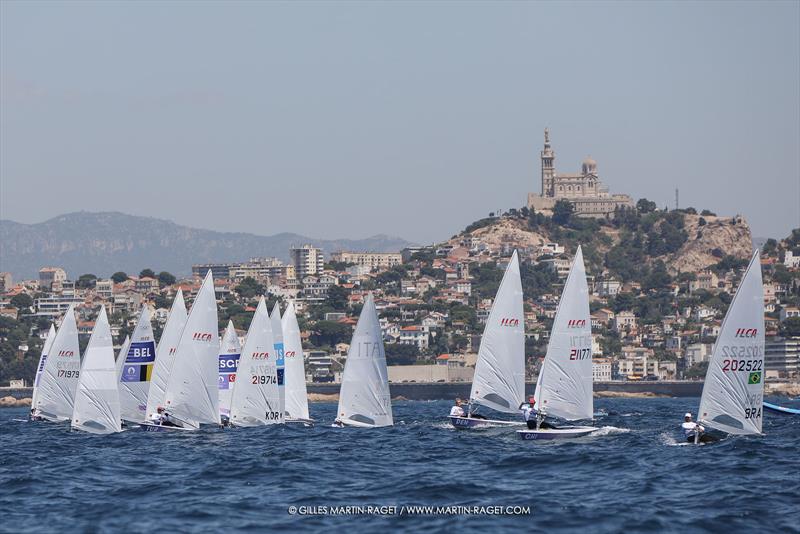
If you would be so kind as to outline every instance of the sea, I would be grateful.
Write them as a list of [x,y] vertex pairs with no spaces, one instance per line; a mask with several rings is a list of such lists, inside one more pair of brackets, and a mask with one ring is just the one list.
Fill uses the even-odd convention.
[[[446,419],[451,402],[394,401],[395,427],[377,429],[331,428],[337,405],[328,403],[311,404],[314,428],[286,426],[155,434],[132,430],[105,437],[69,431],[67,424],[25,423],[26,409],[0,409],[0,533],[44,532],[324,532],[370,533],[379,531],[451,533],[542,532],[725,532],[800,532],[800,417],[765,413],[763,437],[729,437],[717,443],[697,446],[686,444],[678,432],[684,412],[697,410],[698,398],[596,399],[595,409],[607,412],[594,421],[602,429],[594,436],[566,442],[522,442],[508,427],[468,431],[451,429]],[[776,401],[797,408],[800,402],[783,398]]]

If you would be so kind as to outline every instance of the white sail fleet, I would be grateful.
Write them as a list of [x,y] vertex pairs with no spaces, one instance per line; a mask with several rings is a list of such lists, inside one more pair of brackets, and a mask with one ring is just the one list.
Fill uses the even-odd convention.
[[[116,360],[106,310],[102,308],[81,361],[74,309],[69,307],[58,329],[50,328],[37,369],[32,400],[32,418],[53,421],[70,421],[72,429],[101,434],[120,432],[124,425],[149,431],[198,430],[204,425],[244,427],[289,423],[313,424],[308,407],[302,343],[294,305],[290,302],[282,315],[277,302],[271,314],[261,296],[242,347],[230,321],[220,341],[213,277],[208,272],[188,314],[181,291],[177,293],[160,340],[156,346],[148,308],[143,307],[132,335],[126,339]],[[515,433],[524,440],[577,438],[595,433],[598,428],[572,422],[591,422],[594,414],[592,387],[592,341],[588,288],[582,250],[578,248],[563,289],[533,396],[525,400],[525,373],[523,295],[518,255],[515,251],[506,268],[483,333],[467,410],[455,406],[448,419],[458,429],[528,425]],[[764,343],[763,293],[759,253],[755,252],[727,313],[709,365],[694,432],[686,434],[689,441],[700,442],[707,428],[727,434],[760,434],[762,427]],[[345,360],[335,425],[372,428],[394,425],[383,338],[372,294],[366,298]],[[504,414],[525,414],[525,420],[480,415],[480,407]],[[547,421],[567,421],[557,426]]]

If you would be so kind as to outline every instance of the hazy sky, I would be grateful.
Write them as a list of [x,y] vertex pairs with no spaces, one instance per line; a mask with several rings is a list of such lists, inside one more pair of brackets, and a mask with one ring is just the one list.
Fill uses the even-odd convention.
[[600,177],[611,189],[673,206],[676,186],[682,205],[746,216],[757,236],[785,236],[800,220],[800,2],[443,3],[109,2],[18,2],[0,1],[0,218],[36,223],[65,212],[113,210],[166,218],[195,227],[265,234],[290,231],[323,238],[362,237],[381,232],[424,243],[445,238],[492,210],[523,206],[528,191],[540,191],[539,154],[544,126],[550,126],[559,172],[576,172],[587,154],[597,160]]

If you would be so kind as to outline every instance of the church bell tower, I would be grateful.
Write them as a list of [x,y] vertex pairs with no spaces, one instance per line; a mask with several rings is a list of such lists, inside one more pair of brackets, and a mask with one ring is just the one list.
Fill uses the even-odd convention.
[[555,156],[550,144],[549,129],[545,127],[544,134],[544,148],[541,152],[541,185],[542,189],[541,194],[542,197],[555,197],[554,183],[555,173],[554,162]]

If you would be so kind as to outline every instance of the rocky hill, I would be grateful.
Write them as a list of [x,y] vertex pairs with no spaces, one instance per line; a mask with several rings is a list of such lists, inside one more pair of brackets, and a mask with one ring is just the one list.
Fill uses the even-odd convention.
[[115,212],[96,213],[78,212],[59,216],[39,224],[23,224],[0,219],[0,271],[9,271],[16,278],[35,277],[39,268],[46,265],[62,266],[72,279],[85,272],[107,277],[115,271],[138,273],[141,269],[150,267],[179,274],[190,274],[192,264],[207,262],[240,261],[259,256],[271,256],[287,260],[290,246],[310,243],[321,248],[327,253],[339,250],[370,251],[397,251],[411,244],[403,239],[384,235],[376,235],[362,240],[322,240],[291,233],[283,233],[267,236],[244,233],[225,233],[182,226],[166,220],[128,215]]
[[449,240],[447,244],[455,247],[465,242],[465,238],[472,237],[496,253],[505,247],[534,250],[549,242],[557,242],[573,252],[579,243],[589,250],[587,261],[595,263],[595,267],[615,273],[615,264],[642,262],[650,267],[660,259],[672,275],[682,272],[698,272],[718,264],[723,257],[730,256],[737,259],[748,259],[753,249],[751,231],[746,221],[740,217],[726,217],[674,211],[643,214],[633,213],[624,221],[597,221],[573,218],[561,225],[548,217],[505,216],[476,222],[460,234]]

